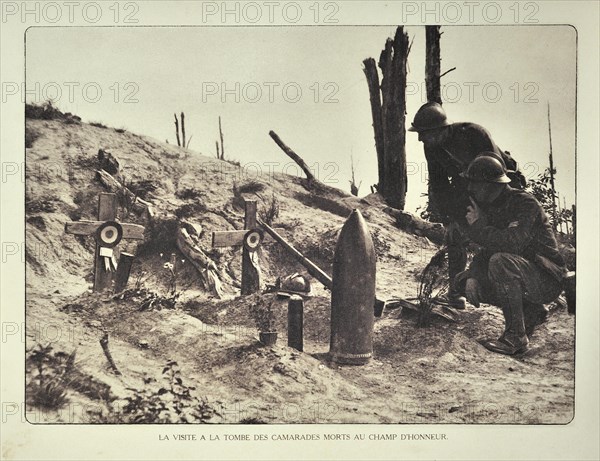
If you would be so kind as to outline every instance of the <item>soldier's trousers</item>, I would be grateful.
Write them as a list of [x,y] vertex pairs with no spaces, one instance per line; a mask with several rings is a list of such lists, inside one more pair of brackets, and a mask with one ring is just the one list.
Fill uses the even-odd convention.
[[523,337],[525,333],[525,317],[529,314],[528,310],[532,310],[541,304],[546,304],[555,300],[560,294],[562,290],[561,282],[556,279],[551,273],[544,270],[534,263],[520,256],[509,253],[496,253],[489,258],[487,277],[483,280],[478,280],[482,289],[483,302],[501,307],[505,318],[505,335],[517,337]]
[[456,275],[465,270],[467,259],[467,254],[466,247],[468,240],[463,229],[463,224],[455,221],[447,225],[446,234],[446,242],[448,254],[448,271],[451,293],[455,292],[453,282]]

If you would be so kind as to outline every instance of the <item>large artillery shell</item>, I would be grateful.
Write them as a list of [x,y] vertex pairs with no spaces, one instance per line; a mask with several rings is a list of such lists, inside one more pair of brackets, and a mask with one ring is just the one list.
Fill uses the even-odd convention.
[[364,219],[358,210],[354,210],[349,217],[341,230],[335,250],[333,266],[333,280],[331,304],[331,323],[330,356],[334,362],[349,364],[363,364],[368,362],[372,356],[373,318],[373,304],[375,297],[376,255],[371,237]]

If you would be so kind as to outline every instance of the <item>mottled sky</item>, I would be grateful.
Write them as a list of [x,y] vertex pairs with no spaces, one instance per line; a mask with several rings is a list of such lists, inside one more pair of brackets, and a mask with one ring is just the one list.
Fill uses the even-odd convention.
[[[59,108],[79,114],[86,121],[95,121],[175,143],[173,113],[185,111],[187,137],[193,136],[190,149],[213,157],[218,133],[218,115],[222,116],[226,157],[242,162],[245,177],[252,178],[257,170],[293,172],[298,170],[267,135],[272,129],[314,168],[322,181],[349,191],[350,155],[354,157],[357,182],[362,181],[360,196],[369,193],[369,186],[378,180],[368,90],[361,63],[366,57],[378,58],[387,37],[394,36],[395,26],[288,26],[284,27],[30,28],[26,37],[28,101],[56,96]],[[477,122],[488,129],[499,146],[513,154],[527,177],[534,177],[547,166],[549,148],[547,104],[551,107],[553,148],[557,170],[557,187],[569,207],[575,198],[575,139],[576,31],[568,26],[447,26],[442,28],[442,71],[457,67],[442,79],[444,105],[451,120]],[[426,99],[424,82],[425,30],[422,25],[405,28],[413,43],[409,58],[407,122]],[[421,195],[426,189],[423,148],[413,133],[408,133],[406,146],[410,172],[407,210],[413,211],[424,202]]]

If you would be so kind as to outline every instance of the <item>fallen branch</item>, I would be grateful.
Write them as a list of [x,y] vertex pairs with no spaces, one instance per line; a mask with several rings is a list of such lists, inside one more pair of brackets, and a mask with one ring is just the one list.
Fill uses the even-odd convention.
[[122,373],[118,370],[110,352],[109,349],[108,343],[109,339],[108,333],[104,333],[103,337],[100,339],[100,343],[104,353],[111,367],[111,368],[116,375],[122,375]]
[[223,296],[223,291],[216,264],[206,255],[199,245],[199,236],[201,231],[201,227],[186,221],[182,221],[178,229],[176,242],[179,249],[201,274],[205,285],[217,298],[221,299]]
[[299,165],[306,175],[309,182],[311,182],[315,180],[314,176],[302,158],[298,155],[290,148],[285,144],[283,143],[279,137],[273,130],[268,133],[275,142],[284,152],[287,155]]

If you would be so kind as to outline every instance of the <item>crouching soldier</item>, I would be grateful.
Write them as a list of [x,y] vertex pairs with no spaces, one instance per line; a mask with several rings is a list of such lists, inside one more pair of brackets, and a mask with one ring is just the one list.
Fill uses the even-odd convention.
[[530,334],[537,325],[545,320],[548,312],[543,304],[553,302],[562,291],[562,280],[566,271],[563,259],[559,252],[557,242],[547,216],[535,198],[525,191],[514,189],[507,185],[510,181],[501,163],[493,157],[484,155],[472,160],[464,175],[467,180],[471,202],[465,217],[468,224],[467,233],[469,238],[483,248],[477,253],[468,269],[457,276],[453,282],[455,290],[465,294],[468,301],[478,308],[481,301],[502,307],[505,323],[504,333],[496,340],[486,340],[482,345],[494,352],[511,355],[527,351]]
[[[498,147],[487,130],[481,126],[473,123],[450,123],[442,106],[434,102],[429,102],[422,106],[415,115],[412,125],[408,130],[418,133],[418,138],[423,144],[428,167],[429,179],[429,206],[439,220],[446,224],[447,233],[446,240],[448,252],[449,277],[451,281],[457,274],[465,269],[467,258],[464,230],[466,224],[464,217],[469,201],[467,190],[467,182],[462,176],[470,163],[474,159],[482,152],[486,151],[488,155],[495,156],[506,168],[512,187],[523,188],[526,180],[519,171],[516,161],[509,154]],[[451,290],[446,301],[454,308],[465,308],[465,298]]]

